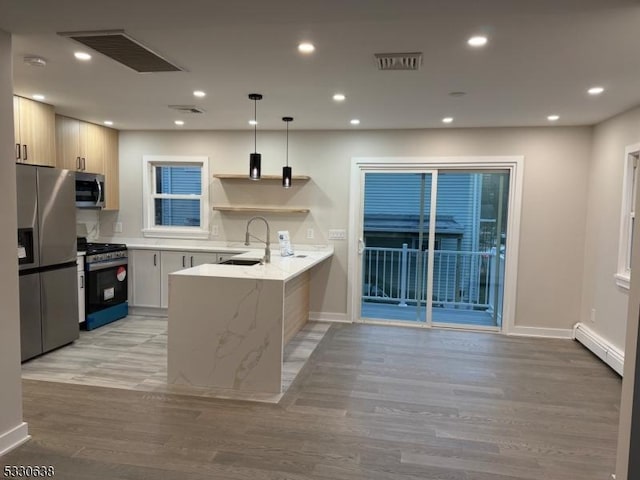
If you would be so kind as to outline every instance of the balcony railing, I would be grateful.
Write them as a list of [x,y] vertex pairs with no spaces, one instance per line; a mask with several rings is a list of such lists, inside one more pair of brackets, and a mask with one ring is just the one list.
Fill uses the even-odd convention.
[[[444,250],[434,250],[433,285],[433,307],[448,307],[490,311],[501,310],[504,256],[500,254],[499,272],[496,272],[496,255],[494,251],[476,252],[468,252]],[[407,243],[401,248],[366,247],[363,256],[363,301],[402,305],[426,304],[428,251],[421,251],[408,248]]]

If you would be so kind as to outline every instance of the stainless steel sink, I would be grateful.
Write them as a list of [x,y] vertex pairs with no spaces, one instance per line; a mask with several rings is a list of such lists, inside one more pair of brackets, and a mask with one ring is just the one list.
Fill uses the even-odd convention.
[[232,258],[222,262],[221,263],[221,264],[228,265],[233,265],[250,266],[255,265],[260,263],[261,261],[257,259],[236,259]]

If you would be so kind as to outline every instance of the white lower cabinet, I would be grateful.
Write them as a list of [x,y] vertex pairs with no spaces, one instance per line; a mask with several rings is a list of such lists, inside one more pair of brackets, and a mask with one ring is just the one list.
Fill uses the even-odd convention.
[[171,251],[162,251],[161,256],[161,308],[168,308],[168,295],[169,297],[168,286],[169,274],[189,267],[188,258],[188,254],[185,252]]
[[[210,253],[206,252],[198,252],[200,253],[191,252],[189,255],[190,267],[193,267],[205,264],[212,264],[219,263],[218,258],[220,254],[213,252]],[[237,254],[231,254],[232,256]]]
[[132,306],[143,307],[161,307],[161,252],[157,250],[129,250],[129,256],[130,272],[132,277],[131,300]]
[[84,260],[84,256],[78,256],[77,258],[78,294],[78,315],[79,323],[85,322],[85,281]]
[[144,307],[167,308],[169,293],[169,274],[187,268],[209,263],[214,264],[238,254],[236,253],[201,252],[178,251],[141,250],[129,249],[129,258],[132,280],[131,284],[130,301],[132,307]]
[[227,260],[236,255],[238,254],[236,253],[217,253],[217,259],[215,263],[221,263]]

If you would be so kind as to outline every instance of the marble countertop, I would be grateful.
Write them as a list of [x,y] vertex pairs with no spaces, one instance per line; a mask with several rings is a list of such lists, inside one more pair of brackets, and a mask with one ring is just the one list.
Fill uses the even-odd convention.
[[[309,248],[305,250],[296,250],[295,256],[281,257],[278,251],[272,251],[271,263],[262,265],[258,264],[250,266],[215,264],[206,264],[183,270],[170,274],[171,275],[198,277],[222,277],[287,281],[292,278],[320,263],[333,255],[334,251],[332,246],[324,247]],[[245,248],[243,253],[233,257],[241,259],[260,259],[264,254],[264,249],[249,249]]]

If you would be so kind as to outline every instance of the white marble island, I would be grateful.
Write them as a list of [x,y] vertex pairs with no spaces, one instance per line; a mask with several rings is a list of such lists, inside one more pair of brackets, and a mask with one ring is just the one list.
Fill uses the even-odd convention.
[[[282,383],[283,348],[308,319],[309,303],[309,269],[333,256],[333,248],[298,251],[294,257],[283,257],[274,253],[269,264],[248,266],[215,264],[207,264],[173,273],[169,276],[168,383],[204,387],[214,387],[246,392],[281,393]],[[255,249],[233,258],[260,258],[264,251]]]

